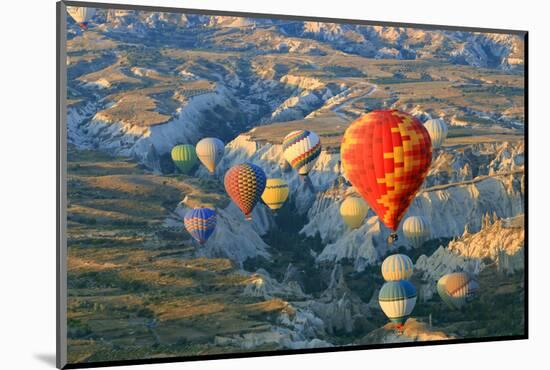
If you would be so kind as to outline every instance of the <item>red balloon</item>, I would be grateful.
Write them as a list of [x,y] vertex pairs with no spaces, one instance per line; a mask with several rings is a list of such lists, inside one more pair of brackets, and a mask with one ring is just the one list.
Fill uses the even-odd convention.
[[353,122],[347,129],[343,137],[341,148],[341,156],[345,174],[348,179],[375,212],[383,223],[389,228],[396,232],[401,220],[427,175],[432,159],[431,142],[429,133],[416,118],[406,113],[395,110],[380,110],[370,112]]
[[266,185],[266,176],[263,170],[259,167],[250,163],[244,163],[246,164],[237,165],[229,169],[226,173],[224,179],[224,184],[226,191],[231,198],[240,209],[244,213],[246,220],[251,220],[251,213],[262,194]]

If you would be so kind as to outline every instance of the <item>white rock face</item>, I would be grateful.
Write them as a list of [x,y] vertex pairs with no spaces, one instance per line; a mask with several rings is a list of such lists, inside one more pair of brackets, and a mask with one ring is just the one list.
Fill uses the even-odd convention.
[[387,343],[401,343],[405,342],[428,341],[452,339],[455,337],[442,331],[438,331],[431,328],[426,324],[414,318],[409,318],[402,328],[397,329],[395,324],[389,323],[382,327],[371,332],[360,340],[360,344]]
[[336,264],[332,272],[329,286],[323,293],[319,299],[308,303],[308,305],[313,312],[322,319],[326,331],[330,334],[337,332],[351,333],[356,327],[358,322],[363,321],[370,316],[370,311],[368,305],[362,301],[358,296],[349,289],[344,279],[343,271],[341,265]]
[[267,271],[260,269],[255,273],[251,274],[241,295],[249,297],[259,297],[266,300],[275,299],[283,299],[284,307],[281,311],[277,312],[272,324],[262,331],[232,336],[216,337],[216,344],[230,344],[246,349],[252,349],[264,344],[276,344],[281,348],[316,348],[333,346],[329,342],[319,339],[326,336],[324,321],[314,313],[309,307],[311,297],[303,293],[299,285],[295,282],[281,283],[270,277]]
[[270,121],[275,122],[296,120],[302,118],[316,107],[321,105],[323,101],[318,95],[311,91],[305,90],[298,95],[290,97],[286,100],[272,113]]
[[351,27],[342,24],[319,22],[304,22],[303,29],[304,34],[312,34],[321,39],[329,41],[332,41],[342,36],[345,32],[351,28]]
[[[518,176],[509,175],[500,177],[488,177],[476,182],[452,185],[439,189],[428,189],[420,192],[411,205],[406,215],[422,215],[430,225],[433,238],[460,236],[466,226],[473,231],[481,230],[481,217],[487,212],[495,212],[500,217],[510,217],[523,213],[523,192]],[[346,230],[339,218],[339,205],[341,197],[336,197],[331,194],[326,194],[317,197],[308,214],[309,223],[300,231],[309,237],[319,234],[324,242],[328,243],[316,260],[321,261],[338,261],[345,258],[355,261],[355,268],[360,271],[366,266],[375,263],[390,250],[406,243],[402,230],[398,230],[399,240],[392,248],[388,248],[386,241],[390,231],[381,224],[376,216],[369,217],[361,227],[355,230]]]
[[453,252],[441,245],[430,257],[423,255],[419,257],[415,263],[415,273],[421,277],[422,282],[418,287],[418,297],[419,301],[426,301],[432,298],[436,293],[436,285],[438,280],[444,275],[452,272],[463,271],[469,272],[476,275],[481,271],[484,266],[480,260],[471,259]]
[[516,57],[518,39],[512,35],[504,35],[490,34],[486,35],[478,34],[472,34],[467,37],[464,43],[460,44],[456,49],[451,52],[451,56],[455,62],[466,64],[479,67],[499,67],[504,69],[508,69],[513,66],[523,64],[522,57]]
[[227,91],[220,86],[216,91],[192,97],[187,104],[178,109],[176,117],[166,123],[148,127],[140,127],[124,121],[111,122],[95,117],[82,128],[88,131],[88,136],[97,148],[104,150],[116,155],[132,157],[142,162],[151,145],[153,145],[158,154],[161,155],[169,152],[173,146],[179,143],[189,143],[193,144],[201,138],[200,129],[205,120],[204,113],[216,106],[223,106],[229,109],[232,105]]
[[442,184],[460,182],[471,180],[478,176],[511,173],[517,171],[523,171],[524,167],[524,149],[525,147],[523,142],[504,142],[502,143],[492,143],[474,144],[459,150],[453,150],[452,152],[448,149],[439,150],[434,151],[434,158],[429,172],[423,187],[429,187]]
[[288,300],[302,300],[307,298],[307,296],[302,290],[299,284],[294,281],[291,281],[285,284],[284,283],[280,283],[276,280],[270,277],[268,272],[260,268],[260,270],[250,276],[250,282],[245,287],[243,294],[246,296],[257,297],[261,297],[265,299],[270,299],[276,297],[282,298]]
[[500,219],[495,215],[486,214],[481,218],[482,228],[479,232],[471,233],[466,229],[461,237],[450,242],[446,248],[441,245],[431,256],[421,255],[415,263],[415,273],[422,281],[419,291],[420,300],[428,300],[435,294],[437,280],[446,274],[459,271],[466,271],[476,275],[485,268],[487,262],[496,264],[499,271],[507,273],[511,273],[524,269],[524,241],[523,214],[507,219]]
[[83,132],[82,128],[82,124],[88,120],[93,116],[97,109],[96,104],[89,102],[85,104],[76,104],[67,108],[67,137],[68,143],[83,149],[90,149],[92,146],[90,139],[86,132]]
[[237,346],[243,349],[253,349],[265,344],[276,344],[279,348],[288,349],[321,348],[332,347],[331,343],[315,338],[311,339],[307,339],[302,335],[297,332],[287,328],[278,326],[272,326],[267,331],[252,333],[246,333],[242,335],[238,335],[231,337],[223,337],[219,336],[215,338],[215,345],[225,346],[230,345]]

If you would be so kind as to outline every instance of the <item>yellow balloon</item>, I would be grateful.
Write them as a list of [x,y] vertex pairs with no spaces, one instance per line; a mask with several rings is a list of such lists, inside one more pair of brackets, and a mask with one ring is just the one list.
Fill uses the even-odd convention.
[[342,203],[340,207],[340,213],[343,219],[345,224],[351,229],[355,229],[361,226],[367,214],[369,208],[368,207],[364,200],[358,197],[347,197]]
[[267,180],[265,189],[262,195],[262,199],[265,204],[271,209],[276,210],[281,208],[288,197],[289,193],[289,188],[287,183],[283,179],[279,178],[271,178]]

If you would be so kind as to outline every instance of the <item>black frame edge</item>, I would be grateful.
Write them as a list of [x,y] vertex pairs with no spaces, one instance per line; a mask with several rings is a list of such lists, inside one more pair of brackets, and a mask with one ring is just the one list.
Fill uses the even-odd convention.
[[524,327],[525,338],[529,340],[529,221],[529,134],[529,32],[525,32],[523,36],[523,73],[524,93],[523,98],[524,120],[524,138],[525,148],[524,152],[525,158],[524,181],[524,193],[523,226],[525,233],[523,244],[524,281],[524,289],[523,293],[525,302],[524,312],[525,318],[523,323]]
[[59,53],[60,45],[61,29],[60,24],[62,3],[57,1],[56,6],[56,367],[60,368],[65,365],[61,363],[60,353],[61,347],[61,338],[60,327],[61,323],[60,306],[59,304],[60,300],[59,292],[60,280],[60,231],[60,210],[61,206],[59,197],[60,191],[60,165],[59,161],[60,157],[60,142],[59,138],[61,133],[60,126],[60,104],[61,100],[60,91],[60,51]]
[[67,342],[66,289],[66,278],[65,225],[64,217],[66,203],[64,194],[66,177],[66,172],[65,168],[66,142],[63,138],[66,133],[66,88],[66,65],[63,57],[66,53],[66,5],[59,0],[56,4],[56,135],[56,229],[56,335],[56,367],[60,369],[67,365]]

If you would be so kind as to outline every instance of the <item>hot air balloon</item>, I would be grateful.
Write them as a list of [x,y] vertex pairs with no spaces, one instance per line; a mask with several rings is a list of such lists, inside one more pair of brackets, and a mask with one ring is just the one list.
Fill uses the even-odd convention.
[[225,147],[223,143],[220,139],[214,138],[204,138],[197,143],[196,148],[196,152],[199,159],[202,163],[209,171],[210,173],[214,173],[216,166],[220,161],[224,154]]
[[445,140],[447,136],[448,129],[446,123],[441,119],[430,119],[424,123],[424,126],[427,130],[430,136],[433,148],[437,148],[441,147]]
[[381,268],[382,273],[383,277],[386,281],[391,281],[404,280],[409,279],[413,272],[414,265],[411,259],[407,256],[403,254],[395,254],[387,257],[383,262]]
[[184,223],[185,227],[192,237],[202,245],[206,242],[213,232],[216,226],[216,215],[215,211],[209,208],[194,208],[187,212],[184,218]]
[[174,163],[181,172],[185,174],[188,174],[198,162],[197,157],[194,146],[185,144],[174,146],[171,152],[171,156]]
[[283,179],[279,178],[271,178],[266,181],[265,189],[261,197],[264,203],[272,210],[276,210],[281,208],[288,197],[289,192],[289,188],[287,183]]
[[416,303],[417,295],[415,286],[407,280],[387,281],[382,287],[379,293],[379,303],[383,312],[393,322],[402,325],[413,310]]
[[431,163],[432,158],[430,137],[427,131],[417,119],[410,115],[396,110],[377,110],[369,113],[356,120],[346,129],[341,146],[341,154],[345,175],[378,216],[381,221],[392,231],[391,240],[397,239],[396,231],[403,216],[423,182]]
[[342,203],[340,207],[340,213],[345,224],[351,229],[355,229],[360,227],[364,220],[368,212],[368,205],[361,198],[357,197],[350,196],[345,199]]
[[291,166],[297,171],[301,178],[305,178],[313,167],[317,158],[319,157],[321,150],[321,143],[318,135],[313,132],[305,130],[298,130],[290,133],[283,139],[283,150],[284,157]]
[[458,272],[445,275],[438,280],[437,287],[438,294],[441,298],[450,308],[457,309],[461,308],[475,296],[479,288],[479,284],[474,279],[471,274],[464,272]]
[[96,11],[94,8],[82,7],[75,7],[69,6],[71,7],[67,7],[67,12],[82,29],[88,29],[88,24],[92,17],[95,15]]
[[423,217],[417,216],[410,216],[405,219],[403,223],[403,232],[408,241],[416,248],[420,247],[430,236],[430,230],[429,225]]
[[266,182],[266,176],[263,170],[259,167],[250,163],[243,164],[234,166],[227,171],[224,178],[224,185],[227,193],[245,215],[246,220],[251,220],[251,212],[265,190]]

